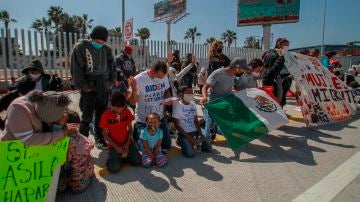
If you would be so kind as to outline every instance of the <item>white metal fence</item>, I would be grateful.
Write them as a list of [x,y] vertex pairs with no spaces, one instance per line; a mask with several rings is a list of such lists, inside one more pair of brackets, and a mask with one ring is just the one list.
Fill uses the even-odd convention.
[[[0,32],[0,80],[5,81],[21,76],[20,70],[27,66],[32,59],[38,59],[42,61],[45,71],[51,74],[56,72],[62,77],[66,79],[70,77],[69,69],[70,67],[70,59],[71,51],[75,43],[85,36],[75,33],[51,32],[40,32],[31,30],[17,29],[6,30],[2,28]],[[174,45],[168,47],[165,41],[146,40],[145,42],[140,41],[139,45],[134,46],[133,56],[138,70],[148,67],[156,60],[164,60],[169,52],[179,49],[181,58],[185,57],[187,53],[194,53],[199,61],[201,67],[207,67],[207,53],[210,46],[203,44],[193,44],[180,42]],[[230,57],[239,56],[245,57],[248,61],[254,58],[261,56],[261,50],[257,49],[249,49],[230,47],[224,47],[224,54]],[[108,43],[112,49],[114,56],[121,52],[122,47],[120,38],[109,36]]]

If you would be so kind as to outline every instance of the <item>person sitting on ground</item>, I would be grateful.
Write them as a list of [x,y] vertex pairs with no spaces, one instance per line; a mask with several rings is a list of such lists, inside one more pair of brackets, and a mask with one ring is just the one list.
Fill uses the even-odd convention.
[[62,91],[63,89],[63,84],[62,80],[59,76],[58,74],[53,74],[49,82],[49,88],[54,91]]
[[114,93],[111,98],[111,108],[104,112],[101,118],[100,122],[100,126],[103,130],[103,134],[109,146],[109,156],[106,163],[108,170],[112,173],[118,172],[120,170],[122,159],[126,159],[132,164],[136,166],[141,165],[141,157],[134,143],[132,136],[133,131],[132,126],[132,122],[134,119],[133,115],[126,105],[126,99],[124,95],[119,93]]
[[[94,143],[89,139],[78,132],[76,136],[71,136],[70,139],[66,163],[61,168],[60,176],[58,186],[58,193],[65,191],[67,187],[70,187],[73,192],[81,192],[85,190],[89,185],[91,181],[94,176],[94,165],[91,154],[91,151],[94,147]],[[71,124],[80,125],[80,117],[78,113],[74,111],[66,111],[67,119],[67,124]],[[55,131],[62,128],[62,124],[60,123],[57,125],[53,125],[52,130]]]
[[347,86],[349,86],[351,82],[356,81],[355,78],[355,70],[353,68],[349,68],[346,74],[345,75],[345,82]]
[[44,71],[43,66],[40,60],[36,59],[31,61],[29,65],[25,68],[21,70],[21,73],[25,75],[21,77],[20,77],[16,83],[14,84],[16,85],[11,86],[10,89],[11,90],[15,89],[17,83],[23,80],[30,79],[36,83],[35,89],[39,91],[45,92],[46,91],[55,91],[55,89],[51,89],[49,83],[50,79],[51,79],[50,75],[46,74]]
[[141,152],[142,152],[142,165],[147,168],[154,164],[159,167],[163,167],[166,166],[167,162],[167,158],[161,151],[161,146],[163,135],[163,131],[159,128],[160,124],[160,116],[156,113],[151,112],[153,113],[149,113],[146,117],[146,128],[145,128],[141,131],[139,143]]
[[28,145],[47,145],[62,139],[66,135],[72,136],[77,134],[78,127],[76,125],[68,124],[64,124],[62,128],[56,131],[44,132],[46,128],[51,128],[54,123],[62,122],[66,122],[66,116],[64,115],[67,108],[71,101],[67,94],[50,91],[44,93],[36,90],[14,100],[10,105],[7,111],[7,119],[4,130],[0,137],[0,141],[14,140],[17,139]]
[[243,90],[247,88],[256,88],[257,86],[257,80],[260,79],[260,75],[264,68],[263,67],[263,63],[261,59],[256,58],[252,60],[251,60],[249,64],[248,64],[251,69],[251,70],[244,69],[240,69],[241,74],[242,75],[238,77],[238,76],[235,77],[234,88],[237,91]]
[[[12,101],[21,96],[25,95],[29,92],[33,90],[34,90],[36,84],[30,79],[22,79],[22,80],[16,83],[15,90],[12,91],[8,93],[1,98],[0,99],[0,112],[7,110]],[[3,130],[5,126],[5,121],[0,118],[0,129]]]
[[197,115],[197,111],[195,103],[193,102],[194,96],[192,87],[186,86],[179,87],[178,96],[180,100],[174,103],[174,108],[172,116],[174,118],[177,131],[179,131],[178,136],[177,143],[180,145],[183,155],[188,158],[192,158],[195,154],[195,152],[198,148],[203,147],[207,148],[206,142],[204,142],[204,137],[201,133],[200,125],[198,119]]

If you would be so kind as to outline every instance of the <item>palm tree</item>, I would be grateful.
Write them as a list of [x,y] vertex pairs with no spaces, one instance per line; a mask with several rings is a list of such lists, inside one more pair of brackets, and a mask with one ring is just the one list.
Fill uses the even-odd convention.
[[197,27],[192,27],[194,28],[190,28],[186,31],[184,39],[190,39],[192,43],[193,45],[195,41],[195,38],[201,36],[201,33],[197,32]]
[[144,27],[143,28],[137,29],[137,33],[135,33],[135,36],[140,38],[142,42],[142,56],[144,53],[144,48],[145,40],[149,38],[150,36],[150,32],[148,28]]
[[177,45],[177,42],[174,40],[170,40],[169,43],[169,45],[173,46]]
[[9,28],[9,24],[11,23],[15,23],[18,22],[14,19],[10,18],[10,17],[9,13],[5,10],[1,10],[0,13],[0,22],[1,20],[4,24],[5,29],[7,30]]
[[216,39],[213,37],[208,38],[206,40],[205,45],[211,45]]
[[95,20],[91,19],[88,19],[88,15],[86,14],[81,15],[83,16],[74,16],[75,27],[84,35],[88,34],[87,33],[87,29],[89,28],[90,30],[92,27],[92,22]]
[[237,39],[236,34],[236,32],[229,30],[225,31],[227,32],[222,33],[222,38],[220,38],[224,41],[223,42],[228,44],[228,47],[230,47],[233,41]]
[[55,26],[55,31],[58,32],[59,30],[60,25],[63,17],[63,8],[62,8],[59,6],[50,6],[50,7],[47,12],[48,12],[48,16],[54,24]]
[[51,27],[51,20],[48,18],[42,17],[44,18],[39,19],[35,19],[35,20],[32,24],[31,28],[32,28],[38,31],[43,31],[47,32]]
[[116,27],[108,30],[110,36],[119,37],[121,38],[122,34],[121,29],[121,27]]

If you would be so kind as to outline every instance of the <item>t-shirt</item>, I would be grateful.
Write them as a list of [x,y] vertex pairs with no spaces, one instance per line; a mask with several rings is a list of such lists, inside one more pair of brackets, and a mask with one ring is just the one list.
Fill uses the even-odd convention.
[[235,77],[234,85],[236,86],[241,90],[248,88],[256,88],[257,86],[257,78],[251,75],[244,74],[239,77]]
[[225,68],[220,68],[211,73],[209,77],[207,78],[206,83],[210,85],[211,87],[210,94],[209,99],[210,97],[210,100],[225,96],[225,95],[230,94],[232,93],[232,89],[234,84],[234,80],[235,76],[232,76],[228,74],[225,70]]
[[163,114],[164,106],[163,104],[165,91],[170,87],[169,81],[167,76],[161,79],[153,79],[149,77],[146,71],[145,71],[135,76],[135,79],[137,84],[139,99],[136,105],[135,112],[135,120],[139,122],[145,123],[146,117],[148,113],[153,112],[157,113],[163,119]]
[[126,108],[119,114],[116,113],[110,109],[104,112],[102,116],[100,121],[99,126],[100,127],[104,129],[107,128],[109,131],[109,137],[113,140],[119,145],[123,145],[127,142],[128,138],[128,127],[127,129],[128,124],[132,122],[134,119],[134,117],[128,108]]
[[191,102],[190,104],[186,105],[181,102],[182,101],[177,101],[173,106],[173,112],[172,117],[178,119],[180,127],[187,133],[193,132],[198,130],[197,129],[196,126],[194,122],[194,116],[196,116],[197,115],[196,106],[195,104]]
[[153,150],[155,147],[157,142],[163,138],[163,133],[161,129],[159,127],[157,130],[155,134],[153,135],[149,134],[147,130],[147,128],[143,128],[140,135],[140,139],[143,140],[148,141],[148,144],[151,150]]

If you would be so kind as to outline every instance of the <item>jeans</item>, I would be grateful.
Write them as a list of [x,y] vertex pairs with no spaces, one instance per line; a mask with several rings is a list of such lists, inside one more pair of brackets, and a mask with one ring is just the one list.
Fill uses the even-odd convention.
[[[182,152],[185,157],[190,158],[194,157],[196,152],[194,149],[194,145],[191,144],[183,135],[179,135],[178,138],[181,149]],[[209,147],[208,143],[206,141],[202,143],[201,149],[206,151]],[[197,134],[197,132],[186,133],[194,138]]]
[[96,92],[85,92],[81,91],[80,93],[80,97],[79,106],[82,113],[80,125],[80,133],[88,138],[89,134],[89,126],[92,121],[94,112],[95,110],[95,119],[94,124],[95,128],[94,133],[94,137],[96,142],[105,142],[103,137],[101,128],[99,126],[99,122],[101,117],[103,113],[107,108],[107,103],[102,103],[98,100]]
[[[118,172],[120,169],[122,160],[121,154],[117,153],[114,148],[110,148],[109,151],[109,155],[107,160],[106,165],[109,171],[112,173]],[[130,145],[129,150],[129,152],[126,158],[125,159],[129,161],[132,164],[136,166],[141,165],[141,156],[138,150],[135,145]]]
[[[167,149],[167,150],[171,148],[171,138],[169,132],[169,128],[167,122],[165,118],[163,118],[162,120],[161,118],[161,123],[159,128],[162,129],[163,132],[162,145],[161,144],[162,149]],[[133,137],[136,143],[137,142],[138,142],[140,134],[142,129],[146,128],[146,124],[141,122],[136,122],[134,125]]]
[[211,149],[211,144],[212,138],[210,132],[210,130],[214,130],[215,128],[216,127],[217,127],[213,119],[211,118],[209,113],[208,110],[204,108],[203,114],[204,112],[205,128],[205,141],[208,148],[209,149]]

